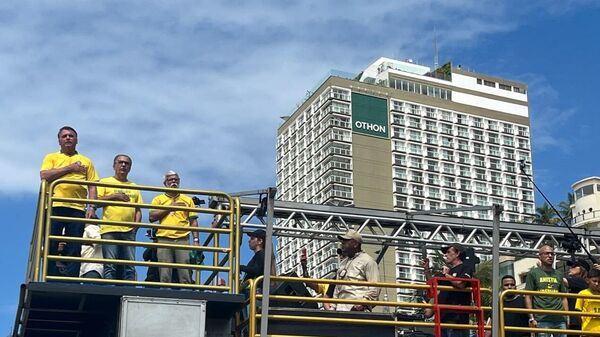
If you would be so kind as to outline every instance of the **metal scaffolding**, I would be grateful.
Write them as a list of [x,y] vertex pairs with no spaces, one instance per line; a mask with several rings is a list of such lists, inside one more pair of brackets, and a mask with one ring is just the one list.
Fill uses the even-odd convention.
[[[465,246],[473,248],[476,253],[492,255],[493,239],[493,221],[453,216],[450,212],[458,212],[490,210],[490,207],[466,207],[443,211],[408,212],[388,211],[361,208],[320,205],[282,201],[275,201],[273,235],[301,238],[337,241],[336,235],[341,234],[350,228],[358,230],[362,235],[365,243],[385,246],[406,247],[435,249],[446,246],[448,242],[459,242]],[[564,227],[523,223],[499,222],[499,246],[500,254],[506,256],[537,257],[537,250],[543,242],[551,242],[555,245],[557,253],[564,256],[569,255],[560,245],[563,235],[571,233]],[[260,204],[258,199],[241,198],[240,202],[242,218],[241,225],[248,228],[264,228],[266,224],[266,214],[260,212]],[[575,233],[580,236],[588,249],[596,254],[599,250],[600,238],[583,229],[575,228]],[[448,214],[425,214],[435,212]],[[585,256],[581,250],[578,255]]]

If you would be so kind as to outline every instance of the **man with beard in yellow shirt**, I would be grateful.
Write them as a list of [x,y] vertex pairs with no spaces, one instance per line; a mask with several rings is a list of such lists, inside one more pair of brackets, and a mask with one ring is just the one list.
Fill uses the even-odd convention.
[[[59,179],[66,179],[86,181],[98,181],[99,179],[93,164],[89,158],[78,153],[76,149],[78,142],[78,136],[76,130],[69,126],[63,126],[58,133],[58,141],[61,151],[48,154],[44,157],[40,172],[40,178],[50,183]],[[86,208],[85,204],[73,202],[52,202],[52,216],[58,216],[76,218],[95,218],[95,206],[91,205]],[[53,197],[85,199],[96,199],[97,191],[95,186],[86,187],[78,184],[58,184],[51,192]],[[84,223],[65,220],[53,220],[49,234],[55,236],[63,236],[81,238],[84,232]],[[61,276],[78,277],[80,270],[80,262],[61,262],[65,267],[64,271],[59,271],[56,261],[48,261],[47,276]],[[80,257],[81,243],[73,241],[67,243],[61,242],[60,246],[64,247],[61,253],[63,256]],[[49,250],[49,255],[59,255],[59,240],[51,240]]]
[[[168,210],[158,209],[156,210],[151,210],[149,216],[151,222],[159,221],[161,225],[168,225],[181,227],[181,229],[158,229],[156,233],[158,243],[167,243],[183,245],[189,245],[189,237],[190,231],[185,229],[188,227],[198,227],[196,212],[173,210]],[[156,197],[152,201],[153,205],[188,207],[192,208],[195,207],[192,198],[174,191],[170,191]],[[189,264],[190,262],[189,251],[181,249],[157,248],[157,254],[158,262]],[[180,184],[180,179],[177,173],[173,171],[168,171],[165,175],[163,184],[167,187],[172,188],[179,188]],[[179,283],[187,284],[191,283],[191,271],[188,269],[177,269]],[[160,281],[164,283],[171,283],[172,268],[164,267],[159,268]],[[192,232],[194,245],[199,245],[199,232]]]
[[[128,180],[128,175],[131,169],[132,164],[132,160],[128,155],[120,154],[113,159],[113,168],[115,173],[113,177],[104,178],[99,181],[102,182],[121,185],[117,187],[98,187],[98,199],[103,200],[126,202],[133,204],[132,206],[104,206],[102,219],[112,221],[135,222],[140,222],[142,217],[140,207],[135,206],[144,203],[139,190],[125,188],[136,184]],[[112,240],[135,241],[136,239],[137,228],[124,225],[102,224],[100,232],[102,239]],[[135,246],[131,245],[120,245],[105,243],[102,246],[103,259],[135,260]],[[117,278],[117,269],[115,264],[107,262],[104,266],[103,277],[106,279],[113,279]],[[123,265],[123,274],[121,278],[125,280],[136,281],[135,265]]]

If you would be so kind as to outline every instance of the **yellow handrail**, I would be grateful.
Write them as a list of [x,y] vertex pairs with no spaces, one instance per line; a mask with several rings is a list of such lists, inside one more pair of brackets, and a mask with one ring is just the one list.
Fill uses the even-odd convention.
[[[174,192],[186,194],[220,197],[232,206],[228,209],[213,209],[189,207],[154,205],[145,203],[141,204],[134,204],[126,202],[88,199],[53,197],[51,191],[60,184],[75,184],[87,186],[124,187],[119,184],[82,181],[78,180],[60,179],[49,184],[42,180],[37,212],[38,216],[35,227],[39,244],[32,249],[30,260],[33,259],[33,280],[48,281],[67,281],[140,285],[173,286],[181,288],[190,288],[221,291],[234,293],[238,288],[239,277],[238,273],[239,249],[236,238],[239,228],[233,225],[228,228],[215,228],[203,226],[193,227],[185,227],[147,223],[78,218],[52,215],[52,205],[57,201],[84,204],[92,204],[106,206],[136,207],[146,209],[162,209],[193,212],[200,214],[209,214],[228,217],[233,224],[239,217],[239,201],[223,192],[191,189],[176,189],[161,187],[137,185],[127,186],[127,189],[160,192]],[[196,271],[196,280],[200,281],[202,277],[201,271],[210,271],[218,273],[227,272],[226,285],[184,284],[121,280],[111,280],[47,275],[49,261],[63,261],[89,263],[129,265],[151,267],[180,268]],[[58,235],[50,235],[53,221],[66,221],[80,224],[115,225],[133,227],[133,228],[172,229],[215,235],[215,243],[204,246],[150,242],[69,237]],[[101,244],[122,245],[152,248],[164,248],[213,253],[214,258],[205,265],[201,265],[130,260],[86,258],[70,256],[51,255],[49,248],[52,241],[71,242],[86,244]],[[227,244],[223,245],[219,235],[225,235],[229,237]],[[219,254],[225,254],[228,262],[219,262]],[[32,238],[32,245],[36,242]]]

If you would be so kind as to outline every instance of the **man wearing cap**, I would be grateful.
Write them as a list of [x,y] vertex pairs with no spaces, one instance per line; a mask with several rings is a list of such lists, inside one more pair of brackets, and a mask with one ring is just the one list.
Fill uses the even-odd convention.
[[[185,229],[191,227],[198,227],[197,218],[197,214],[193,212],[180,210],[159,209],[155,210],[150,210],[149,218],[152,223],[158,221],[162,225],[182,227],[181,229],[158,229],[156,233],[157,242],[182,245],[189,245],[189,241],[190,231]],[[174,191],[168,191],[161,195],[157,196],[152,200],[152,204],[166,206],[187,207],[191,208],[195,207],[192,198]],[[158,262],[176,263],[183,264],[190,264],[189,250],[165,248],[157,248],[157,254]],[[180,179],[177,173],[173,171],[168,171],[164,177],[164,186],[175,189],[180,187]],[[172,280],[172,268],[164,267],[159,267],[160,281],[164,283],[170,283]],[[179,283],[187,284],[191,283],[191,269],[177,269]],[[190,233],[192,233],[194,245],[199,245],[199,233],[195,231]]]
[[[453,278],[471,278],[473,274],[472,268],[463,263],[465,249],[460,243],[452,243],[451,245],[442,248],[446,265],[442,269],[442,277]],[[472,301],[470,292],[444,291],[440,291],[438,297],[438,304],[461,305],[470,306]],[[464,324],[469,324],[469,315],[466,313],[453,312],[449,310],[444,310],[441,315],[440,321],[443,323]],[[468,337],[469,329],[454,329],[442,328],[442,337]],[[440,281],[439,285],[451,286],[457,289],[463,289],[470,286],[467,281]],[[426,256],[423,260],[424,275],[428,281],[432,276],[428,258]]]
[[[554,259],[555,257],[554,248],[551,244],[545,243],[540,247],[538,254],[540,263],[540,267],[533,267],[528,273],[526,277],[526,290],[535,291],[541,291],[550,293],[567,292],[566,288],[563,282],[563,273],[553,268]],[[561,310],[567,311],[569,309],[567,298],[544,296],[537,296],[525,295],[525,302],[528,309]],[[568,325],[569,317],[565,315],[533,314],[529,314],[530,318],[529,323],[531,327],[551,329],[565,329]],[[549,336],[551,333],[537,333],[538,337],[542,337]],[[567,335],[553,333],[554,337],[563,337]]]
[[[563,281],[569,293],[576,294],[588,288],[588,285],[586,280],[590,267],[589,263],[583,259],[579,259],[566,261],[569,268],[568,275],[563,279]],[[581,330],[581,320],[579,316],[570,316],[570,323],[567,329]],[[569,311],[575,311],[576,298],[568,298]]]
[[250,248],[254,253],[254,255],[247,265],[241,265],[240,270],[245,273],[244,281],[256,278],[264,274],[265,252],[264,250],[266,233],[263,229],[259,229],[252,232],[248,233],[249,239],[248,243]]
[[[362,242],[362,236],[356,230],[349,230],[343,235],[338,235],[338,238],[341,242],[341,246],[343,258],[340,263],[336,276],[336,280],[363,281],[374,283],[379,282],[379,272],[377,264],[367,253],[363,252],[361,248]],[[381,289],[378,287],[373,287],[362,285],[336,285],[332,298],[374,301],[378,300]],[[351,304],[339,303],[331,305],[333,310],[340,311],[370,311],[372,306],[364,304]]]

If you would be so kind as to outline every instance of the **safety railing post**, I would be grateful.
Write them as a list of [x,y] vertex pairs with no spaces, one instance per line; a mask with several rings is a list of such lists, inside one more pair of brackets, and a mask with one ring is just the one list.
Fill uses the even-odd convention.
[[[494,204],[492,207],[493,216],[492,249],[492,303],[494,304],[492,307],[492,322],[500,322],[500,312],[498,307],[499,299],[500,280],[499,263],[499,259],[500,251],[499,253],[500,239],[500,219],[503,209],[502,205]],[[499,329],[498,324],[492,324],[492,337],[499,337]]]
[[261,337],[267,337],[268,324],[269,296],[270,290],[271,268],[273,251],[272,238],[273,227],[274,207],[275,195],[277,189],[273,187],[267,188],[267,217],[265,241],[265,250],[264,275],[262,289],[262,299],[261,322],[260,333]]

